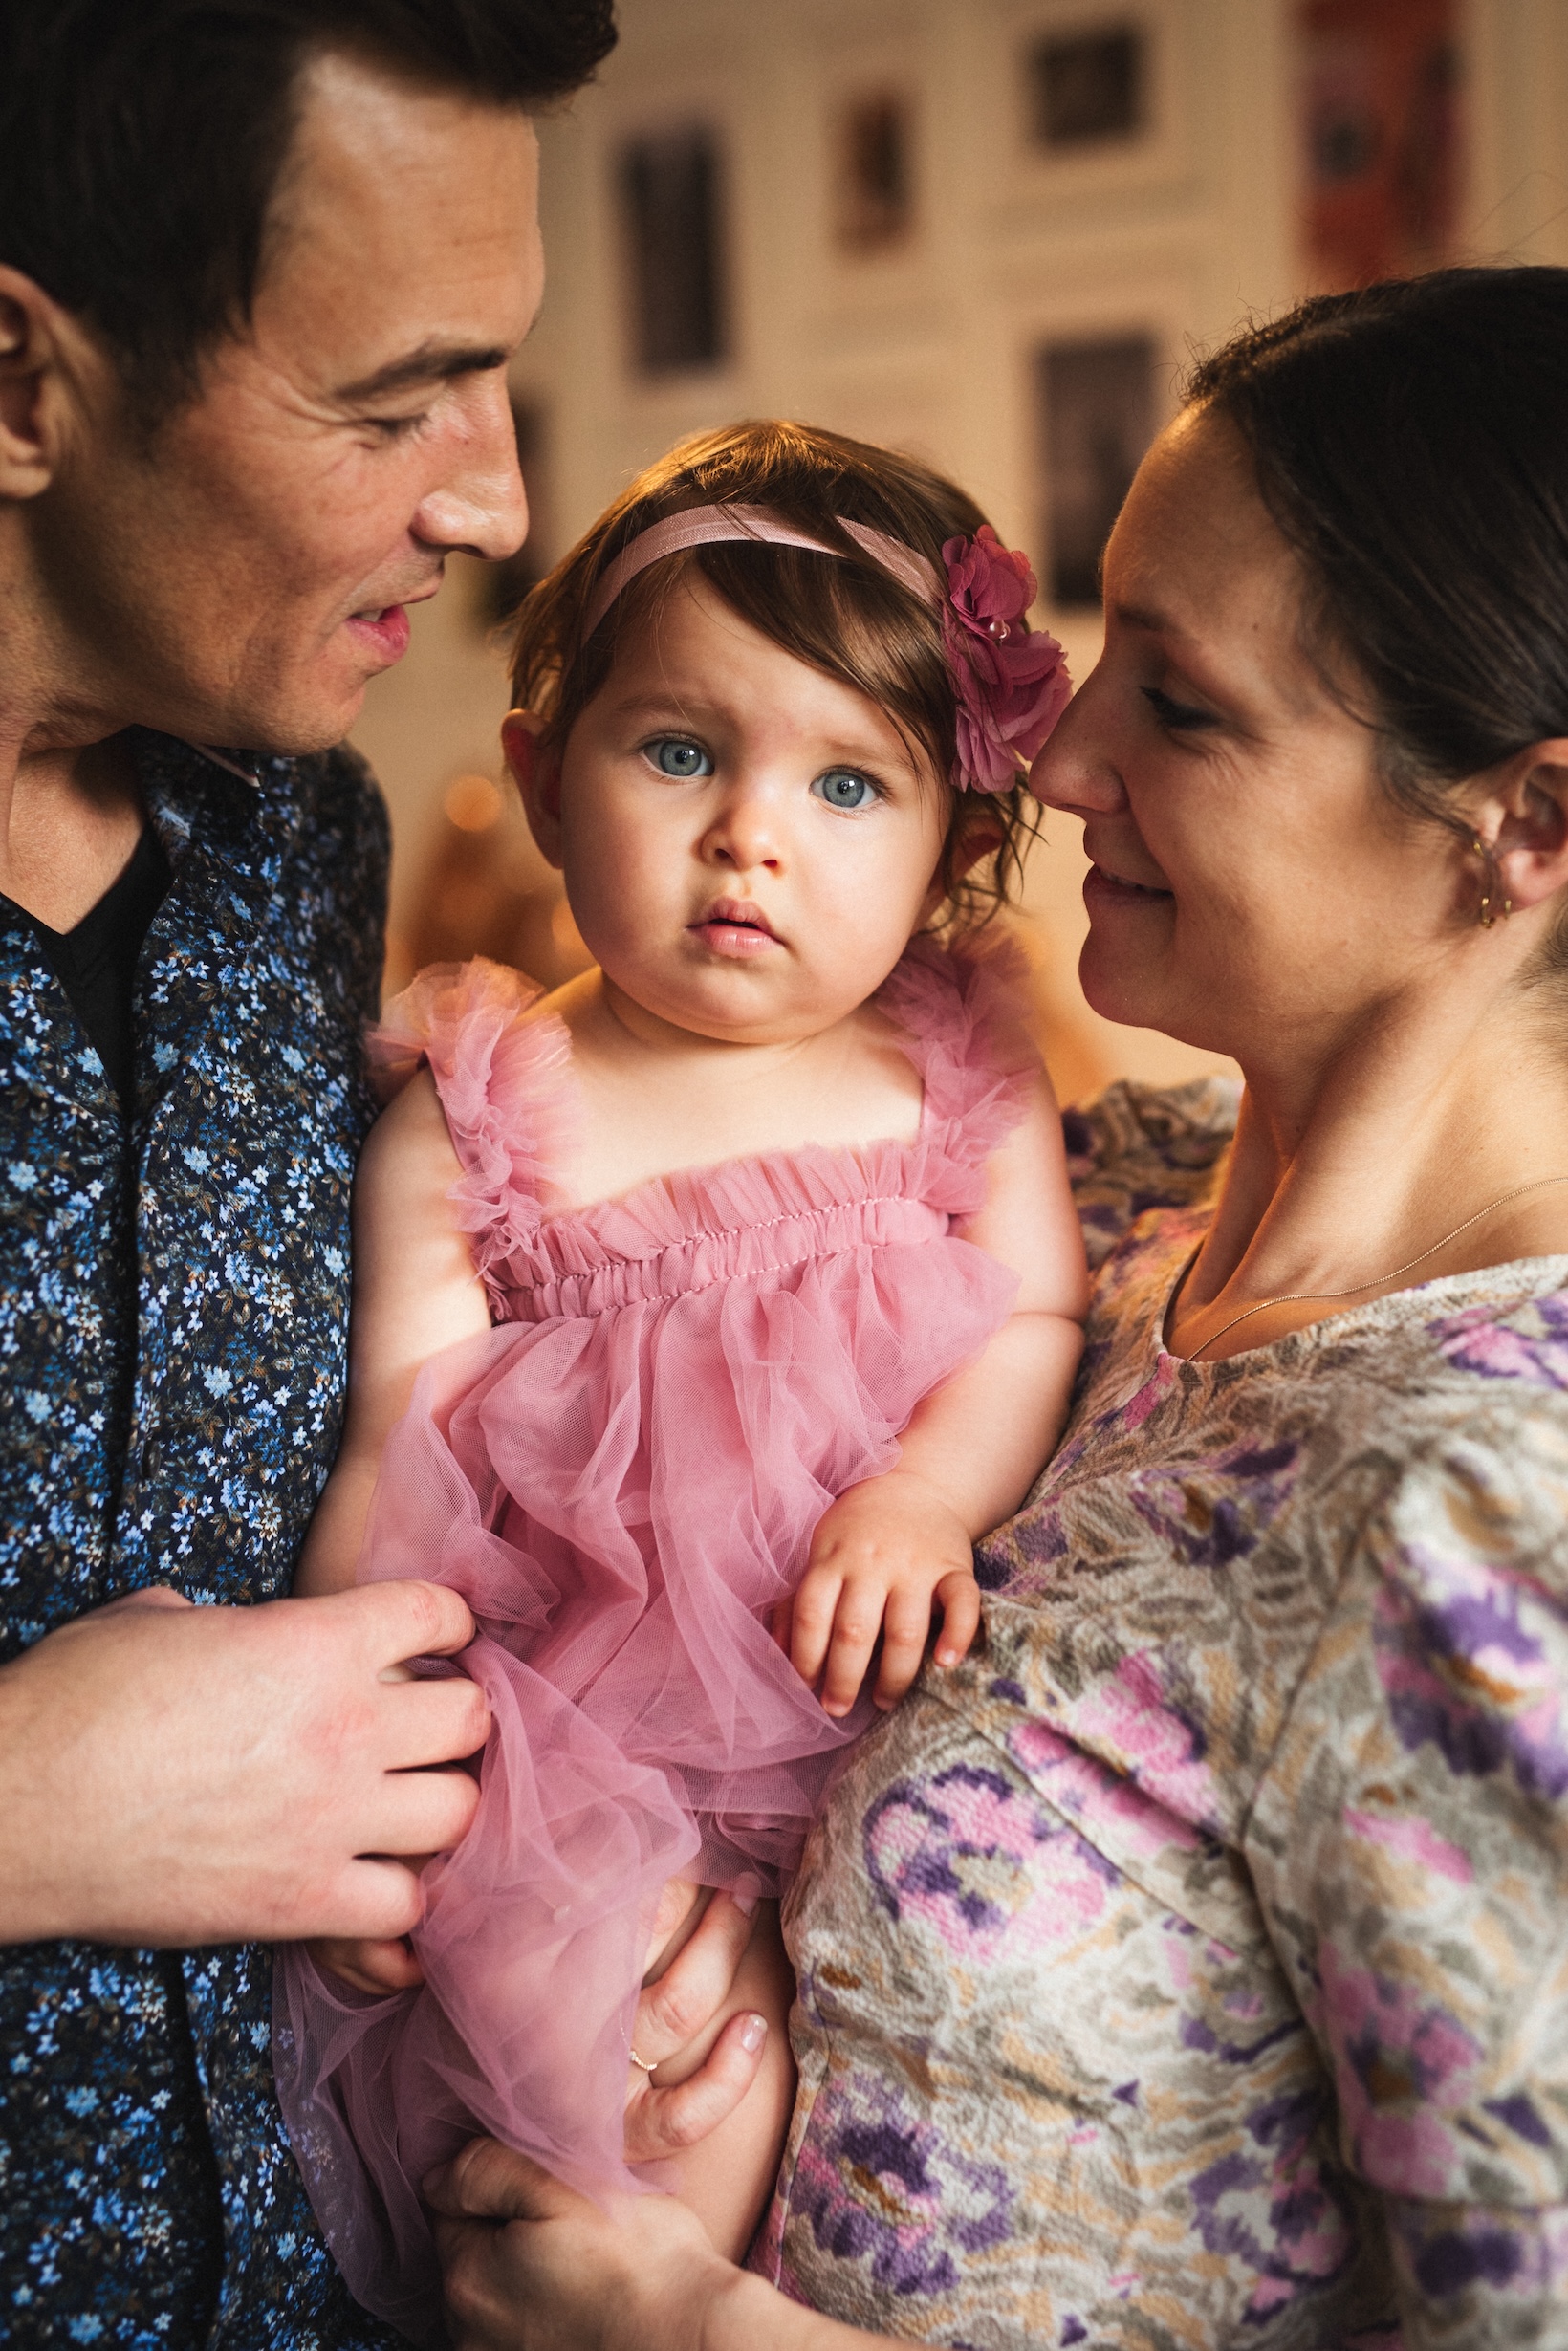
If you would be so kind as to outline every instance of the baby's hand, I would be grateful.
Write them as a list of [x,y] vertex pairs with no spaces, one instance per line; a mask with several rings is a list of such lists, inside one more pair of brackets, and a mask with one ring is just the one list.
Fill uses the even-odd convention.
[[306,1949],[322,1970],[357,1991],[382,1996],[412,1988],[424,1982],[423,1970],[406,1937],[392,1939],[350,1938],[316,1938],[307,1943]]
[[914,1474],[897,1469],[850,1489],[827,1510],[816,1529],[806,1574],[793,1598],[780,1603],[773,1615],[773,1636],[803,1678],[813,1686],[822,1674],[821,1703],[828,1715],[846,1715],[860,1691],[879,1632],[884,1644],[873,1699],[887,1710],[904,1695],[921,1665],[936,1604],[943,1623],[934,1658],[940,1666],[958,1663],[968,1651],[979,1623],[979,1600],[969,1533],[939,1491]]

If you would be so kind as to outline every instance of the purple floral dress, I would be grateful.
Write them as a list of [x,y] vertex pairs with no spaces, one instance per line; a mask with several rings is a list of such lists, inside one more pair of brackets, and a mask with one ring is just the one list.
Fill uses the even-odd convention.
[[985,1648],[959,1670],[928,1675],[853,1755],[816,1832],[785,1916],[800,1992],[793,2025],[801,2086],[777,2196],[752,2264],[820,2312],[901,2338],[996,2351],[1081,2343],[1138,2351],[1568,2344],[1568,1257],[1524,1261],[1408,1290],[1217,1365],[1177,1361],[1160,1340],[1168,1294],[1204,1228],[1203,1199],[1233,1116],[1225,1088],[1115,1090],[1077,1133],[1086,1230],[1109,1253],[1100,1273],[1082,1385],[1066,1441],[1018,1518],[981,1546]]

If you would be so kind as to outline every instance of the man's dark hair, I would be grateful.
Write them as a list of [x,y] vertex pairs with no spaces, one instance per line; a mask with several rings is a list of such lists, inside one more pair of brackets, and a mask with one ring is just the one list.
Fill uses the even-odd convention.
[[0,261],[21,270],[100,335],[120,362],[134,404],[151,418],[195,391],[203,354],[248,320],[263,258],[270,201],[294,128],[301,66],[321,50],[350,50],[414,78],[504,106],[535,109],[581,85],[615,43],[614,0],[0,0]]
[[1456,268],[1306,301],[1282,318],[1244,333],[1197,366],[1187,396],[1226,417],[1247,442],[1266,506],[1305,567],[1313,632],[1332,669],[1348,665],[1370,688],[1369,719],[1382,735],[1383,775],[1403,806],[1458,823],[1443,788],[1488,769],[1535,742],[1568,734],[1568,272],[1551,267]]

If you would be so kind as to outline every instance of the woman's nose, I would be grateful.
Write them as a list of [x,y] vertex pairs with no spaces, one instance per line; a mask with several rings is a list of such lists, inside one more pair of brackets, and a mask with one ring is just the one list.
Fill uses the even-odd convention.
[[530,514],[518,460],[515,432],[504,373],[498,370],[474,379],[468,397],[462,403],[448,461],[421,500],[412,527],[415,537],[447,552],[469,552],[491,561],[517,552],[527,535]]
[[1082,816],[1117,813],[1126,806],[1126,794],[1112,749],[1100,719],[1100,699],[1096,689],[1097,672],[1091,674],[1063,713],[1031,770],[1030,786],[1042,804]]

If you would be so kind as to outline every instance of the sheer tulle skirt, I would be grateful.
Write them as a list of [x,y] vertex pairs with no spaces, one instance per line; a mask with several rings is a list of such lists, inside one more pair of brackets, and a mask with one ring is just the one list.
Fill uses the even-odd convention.
[[382,1468],[361,1575],[435,1577],[465,1594],[483,1631],[464,1660],[494,1710],[474,1828],[426,1873],[426,1914],[414,1938],[426,1984],[393,2000],[366,2000],[323,1978],[302,1951],[280,1953],[279,2074],[293,2138],[339,2263],[359,2299],[418,2336],[436,2323],[432,2248],[417,2194],[424,2173],[483,2129],[591,2189],[625,2180],[620,2139],[631,2023],[654,1902],[670,1876],[776,1896],[794,1865],[835,1755],[865,1726],[866,1703],[843,1724],[831,1721],[768,1635],[772,1604],[797,1582],[817,1521],[837,1492],[893,1465],[899,1430],[933,1382],[976,1354],[1009,1309],[1013,1280],[980,1252],[954,1242],[849,1251],[752,1283],[727,1283],[568,1321],[502,1327],[428,1366]]

